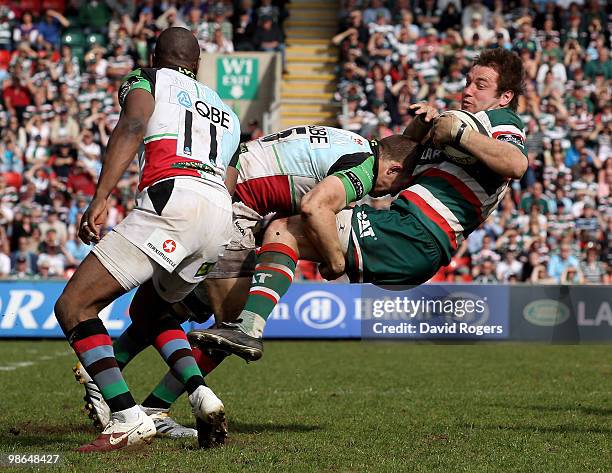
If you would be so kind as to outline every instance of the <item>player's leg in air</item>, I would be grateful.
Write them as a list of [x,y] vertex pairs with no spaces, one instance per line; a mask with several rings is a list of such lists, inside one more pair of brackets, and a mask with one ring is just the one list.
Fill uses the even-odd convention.
[[[352,210],[342,210],[358,196],[363,197],[363,186],[357,185],[359,189],[356,193],[353,184],[360,184],[356,177],[357,173],[351,171],[348,175],[329,175],[304,196],[300,205],[301,215],[272,221],[265,234],[264,240],[257,257],[257,263],[246,303],[235,323],[226,323],[213,329],[192,331],[188,336],[193,346],[222,349],[238,355],[249,361],[258,360],[263,354],[262,335],[266,320],[280,299],[287,291],[292,283],[298,257],[324,263],[321,269],[322,275],[328,279],[335,279],[345,272],[345,261],[352,221]],[[418,153],[418,144],[408,138],[393,136],[380,141],[378,173],[374,173],[376,185],[370,195],[379,196],[398,191],[408,182]],[[383,168],[384,162],[391,164],[395,158],[403,165]]]
[[[276,305],[291,285],[298,258],[322,263],[324,259],[304,232],[300,215],[287,218],[276,219],[271,222],[265,233],[263,244],[258,252],[255,269],[244,308],[238,315],[235,321],[218,324],[214,330],[197,330],[189,333],[188,338],[194,347],[224,350],[237,355],[248,361],[258,360],[263,354],[262,336],[266,321]],[[346,253],[351,226],[352,210],[346,209],[335,216],[336,223],[333,228],[338,235],[336,239],[343,258]],[[335,268],[339,273],[333,275],[338,276],[344,271],[340,268]]]

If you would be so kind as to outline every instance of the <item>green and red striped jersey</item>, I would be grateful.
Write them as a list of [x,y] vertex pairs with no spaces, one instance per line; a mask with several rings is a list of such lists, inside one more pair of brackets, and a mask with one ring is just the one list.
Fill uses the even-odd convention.
[[[463,240],[483,222],[501,202],[510,180],[495,173],[478,159],[472,164],[465,164],[454,161],[443,152],[427,142],[413,174],[411,185],[401,193],[391,206],[397,210],[410,212],[415,215],[434,236],[444,250],[449,261]],[[508,142],[519,148],[523,154],[527,156],[525,141],[524,124],[515,112],[506,108],[478,112],[475,115],[488,130],[493,138],[502,141]]]

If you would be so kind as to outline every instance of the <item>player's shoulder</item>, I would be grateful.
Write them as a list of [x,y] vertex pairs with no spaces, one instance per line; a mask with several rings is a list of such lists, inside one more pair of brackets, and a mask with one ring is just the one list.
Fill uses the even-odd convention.
[[525,125],[519,115],[514,110],[507,108],[500,108],[487,110],[479,113],[484,114],[490,123],[492,128],[503,126],[513,126],[521,130],[525,129]]
[[157,68],[144,68],[140,67],[133,70],[124,76],[121,80],[121,86],[127,82],[133,82],[143,80],[154,81],[157,72]]
[[155,88],[156,68],[136,68],[122,78],[120,84],[118,92],[119,102],[122,107],[128,94],[131,90],[138,89],[142,89],[147,91],[153,95],[155,94]]

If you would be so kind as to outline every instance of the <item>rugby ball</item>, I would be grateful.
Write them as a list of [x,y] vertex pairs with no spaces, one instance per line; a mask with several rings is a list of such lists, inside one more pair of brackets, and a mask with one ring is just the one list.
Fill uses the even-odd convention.
[[[491,132],[488,129],[477,116],[479,114],[474,114],[470,112],[461,110],[444,111],[440,116],[452,115],[460,120],[473,130],[490,137],[492,136]],[[451,145],[446,145],[442,151],[452,160],[460,164],[473,164],[477,159],[461,146]]]

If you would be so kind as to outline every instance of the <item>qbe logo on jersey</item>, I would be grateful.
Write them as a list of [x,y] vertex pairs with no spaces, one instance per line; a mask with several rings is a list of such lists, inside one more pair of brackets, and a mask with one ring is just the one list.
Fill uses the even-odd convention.
[[311,291],[301,296],[296,302],[294,308],[295,316],[306,325],[312,328],[321,330],[333,328],[339,325],[344,321],[346,314],[346,308],[344,302],[339,297],[332,293],[325,291]]

